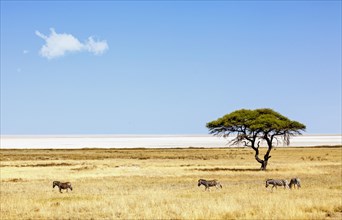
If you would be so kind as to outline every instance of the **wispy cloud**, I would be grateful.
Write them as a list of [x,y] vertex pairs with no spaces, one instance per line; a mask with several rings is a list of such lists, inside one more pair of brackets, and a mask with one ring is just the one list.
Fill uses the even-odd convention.
[[35,34],[39,37],[45,40],[45,43],[39,51],[40,55],[46,58],[51,59],[63,56],[67,53],[76,52],[82,52],[87,51],[92,53],[96,55],[100,55],[104,53],[109,48],[106,41],[96,41],[91,37],[87,38],[89,39],[83,43],[82,43],[75,37],[73,35],[64,33],[60,34],[56,32],[53,28],[50,28],[51,34],[47,36],[43,34],[38,31],[35,31]]

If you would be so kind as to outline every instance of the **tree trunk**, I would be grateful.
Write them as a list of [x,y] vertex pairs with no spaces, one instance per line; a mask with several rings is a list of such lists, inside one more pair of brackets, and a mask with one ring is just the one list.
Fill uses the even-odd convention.
[[264,156],[264,160],[260,159],[259,156],[259,146],[252,149],[254,149],[256,153],[255,155],[255,159],[261,164],[260,170],[266,170],[269,158],[271,158],[271,156],[269,156],[270,152],[272,148],[269,148],[267,152]]
[[267,160],[262,160],[261,167],[260,169],[262,170],[266,170],[268,162],[269,157]]

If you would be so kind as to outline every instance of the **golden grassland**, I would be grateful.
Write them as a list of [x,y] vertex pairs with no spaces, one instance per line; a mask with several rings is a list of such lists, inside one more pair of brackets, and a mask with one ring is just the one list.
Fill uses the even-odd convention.
[[[259,165],[254,158],[254,153],[251,149],[239,148],[209,149],[90,149],[68,150],[0,150],[1,162],[0,166],[1,170],[1,211],[0,219],[342,219],[342,146],[338,147],[304,148],[277,148],[272,151],[267,171],[258,171]],[[288,179],[298,176],[302,182],[302,188],[298,190],[285,190],[281,188],[271,190],[265,188],[265,179],[270,178]],[[198,178],[217,179],[223,184],[223,189],[212,188],[210,192],[205,191],[203,186],[197,187]],[[57,188],[52,189],[53,180],[71,181],[74,191],[59,193]]]

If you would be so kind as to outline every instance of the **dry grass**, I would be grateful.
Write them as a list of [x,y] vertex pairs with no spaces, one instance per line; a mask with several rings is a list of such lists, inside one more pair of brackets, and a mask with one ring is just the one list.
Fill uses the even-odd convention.
[[[253,151],[249,149],[103,149],[69,150],[0,150],[1,162],[1,200],[1,219],[342,219],[342,147],[327,148],[278,148],[272,152],[268,170],[264,172],[258,170],[259,164],[254,160]],[[282,178],[289,179],[296,176],[302,180],[302,190],[267,190],[264,183],[267,178]],[[203,187],[197,188],[197,182],[199,178],[220,180],[223,186],[221,190],[212,189],[211,192],[205,192]],[[60,194],[57,189],[52,189],[52,180],[68,181],[72,182],[74,190]]]

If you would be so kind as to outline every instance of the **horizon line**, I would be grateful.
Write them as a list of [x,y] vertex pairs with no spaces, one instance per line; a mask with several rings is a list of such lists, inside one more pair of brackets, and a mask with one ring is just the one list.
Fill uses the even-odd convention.
[[[28,137],[33,136],[31,137],[36,137],[40,136],[45,137],[51,136],[52,137],[65,137],[70,136],[68,137],[87,136],[93,137],[100,136],[211,136],[215,137],[215,136],[216,135],[208,134],[202,134],[198,133],[190,134],[166,134],[168,133],[162,134],[138,134],[140,133],[135,134],[123,133],[121,134],[0,134],[0,137]],[[299,136],[342,136],[342,133],[302,133],[304,134],[292,136],[294,137]],[[232,136],[236,136],[234,135],[229,135]],[[216,137],[220,137],[221,136],[216,136]]]

